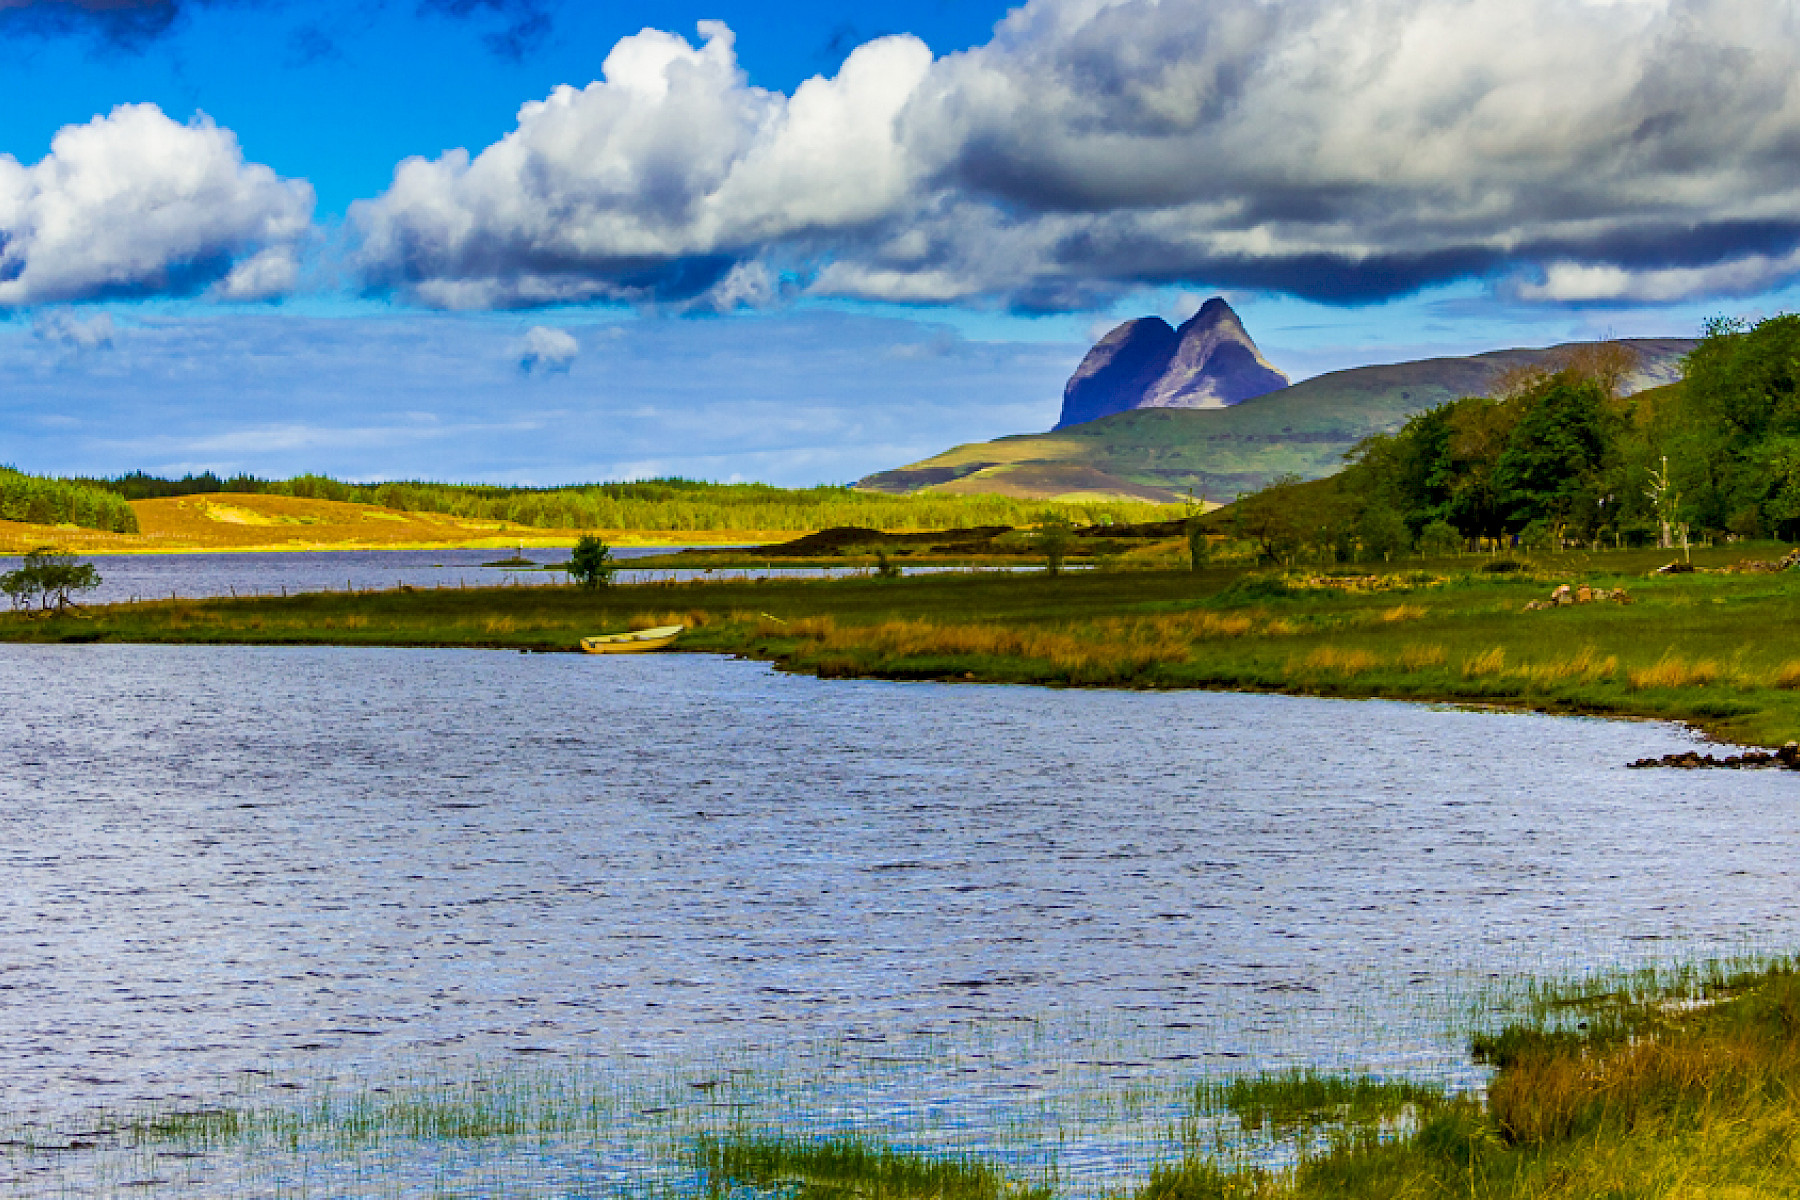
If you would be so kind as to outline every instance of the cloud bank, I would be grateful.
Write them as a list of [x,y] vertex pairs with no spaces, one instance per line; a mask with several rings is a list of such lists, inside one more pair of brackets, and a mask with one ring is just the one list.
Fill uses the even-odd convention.
[[730,30],[704,22],[699,44],[652,29],[618,42],[596,83],[523,106],[515,130],[484,151],[406,160],[385,193],[354,210],[367,284],[437,308],[489,308],[589,301],[709,303],[713,288],[768,276],[806,294],[903,303],[1003,304],[1024,311],[1082,310],[1146,283],[1262,288],[1335,303],[1375,301],[1455,279],[1479,277],[1528,302],[1651,301],[1764,291],[1800,273],[1800,7],[1741,0],[1032,0],[1002,23],[990,45],[938,59],[914,37],[879,38],[856,49],[835,77],[809,79],[790,96],[754,87],[737,64]]
[[268,166],[245,162],[235,135],[202,116],[183,126],[151,104],[122,106],[85,124],[61,129],[45,158],[30,167],[0,153],[0,307],[142,295],[208,294],[223,300],[265,300],[292,290],[298,278],[300,248],[310,235],[314,193],[306,182],[279,178]]

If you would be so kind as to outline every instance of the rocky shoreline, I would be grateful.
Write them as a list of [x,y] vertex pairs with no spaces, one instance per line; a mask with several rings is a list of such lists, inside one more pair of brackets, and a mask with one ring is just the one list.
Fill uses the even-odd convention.
[[1633,769],[1663,767],[1685,769],[1704,769],[1715,768],[1738,769],[1773,768],[1800,770],[1800,743],[1790,741],[1777,751],[1748,751],[1742,754],[1723,757],[1691,751],[1651,758],[1639,759],[1627,765]]

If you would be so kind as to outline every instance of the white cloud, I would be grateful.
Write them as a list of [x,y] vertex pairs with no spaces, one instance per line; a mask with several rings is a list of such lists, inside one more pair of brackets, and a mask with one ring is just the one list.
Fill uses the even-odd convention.
[[809,79],[791,98],[751,86],[735,60],[732,32],[718,22],[702,22],[702,45],[650,29],[619,42],[604,62],[602,79],[580,90],[565,86],[521,109],[517,129],[473,159],[464,151],[402,162],[387,193],[353,209],[363,239],[361,263],[374,282],[396,287],[424,303],[453,309],[589,300],[689,300],[728,278],[733,266],[772,242],[841,231],[888,215],[913,185],[896,142],[895,117],[930,64],[930,50],[907,36],[880,40],[855,50],[835,79]]
[[[1800,11],[1788,0],[1032,0],[1008,16],[989,45],[937,59],[913,37],[882,38],[857,49],[834,78],[809,79],[790,96],[753,87],[737,64],[729,29],[705,22],[700,45],[651,29],[617,43],[596,83],[523,106],[516,130],[483,151],[403,162],[388,192],[354,210],[367,278],[428,305],[478,308],[589,300],[692,301],[751,263],[820,294],[911,303],[1007,303],[1030,310],[1087,308],[1141,283],[1268,289],[1337,302],[1370,300],[1457,278],[1542,279],[1610,269],[1660,281],[1619,295],[1687,295],[1746,277],[1726,264],[1764,262],[1779,283],[1800,240]],[[1553,302],[1564,293],[1553,283],[1511,284],[1512,294]]]
[[37,313],[33,318],[32,333],[38,340],[70,356],[76,356],[112,347],[115,333],[114,322],[109,314],[101,313],[85,318],[66,310],[51,310]]
[[262,298],[293,286],[297,248],[309,234],[314,195],[307,182],[279,178],[268,166],[245,162],[235,135],[202,115],[184,126],[168,118],[153,104],[123,105],[88,123],[59,130],[46,157],[31,167],[0,154],[0,306],[76,301],[111,295],[196,293],[213,286],[224,299]]
[[580,351],[578,340],[566,331],[540,325],[529,328],[515,348],[521,370],[527,373],[552,374],[568,373]]

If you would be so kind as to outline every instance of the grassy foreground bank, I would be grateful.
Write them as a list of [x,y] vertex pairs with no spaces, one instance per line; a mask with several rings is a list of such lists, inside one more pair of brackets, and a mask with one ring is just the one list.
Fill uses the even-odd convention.
[[[1800,1197],[1800,980],[1788,959],[1585,978],[1527,989],[1505,1005],[1506,1021],[1490,1025],[1494,1011],[1474,1013],[1469,1052],[1495,1069],[1484,1091],[1451,1092],[1429,1080],[1292,1070],[1231,1078],[1205,1077],[1185,1084],[1168,1151],[1150,1173],[1076,1191],[1125,1200],[1542,1200]],[[913,1200],[1051,1200],[1070,1191],[1051,1164],[1039,1172],[986,1151],[939,1153],[896,1149],[870,1134],[786,1132],[779,1101],[747,1118],[719,1117],[713,1104],[693,1101],[695,1083],[671,1079],[665,1096],[579,1071],[506,1074],[412,1087],[379,1087],[252,1107],[163,1108],[92,1118],[76,1139],[16,1132],[5,1144],[8,1154],[54,1153],[65,1167],[80,1153],[123,1152],[122,1165],[206,1161],[216,1183],[230,1172],[262,1181],[311,1162],[321,1190],[255,1187],[253,1195],[411,1194],[405,1164],[465,1154],[502,1169],[495,1187],[434,1189],[431,1195],[589,1195],[603,1191],[537,1185],[560,1154],[620,1153],[666,1183],[603,1194]],[[356,1182],[387,1186],[336,1192],[325,1164],[366,1166]],[[643,1121],[668,1108],[715,1114],[696,1129],[682,1119]],[[729,1072],[699,1085],[739,1104]],[[854,1126],[857,1105],[837,1110]]]
[[[1800,736],[1800,573],[1648,575],[1655,553],[1627,551],[1514,563],[1478,558],[1425,560],[1377,573],[1264,572],[1229,566],[1204,570],[1097,570],[1062,574],[981,572],[906,577],[653,584],[586,592],[565,587],[410,590],[106,606],[61,619],[0,616],[0,640],[462,646],[567,651],[584,635],[679,621],[692,626],[681,649],[750,655],[821,676],[1133,687],[1197,687],[1517,706],[1553,711],[1676,719],[1736,741],[1775,745]],[[1561,583],[1624,591],[1628,598],[1527,612]],[[1722,566],[1746,554],[1740,548],[1695,552],[1697,566]]]
[[[1594,993],[1552,989],[1525,1020],[1472,1040],[1473,1053],[1498,1067],[1485,1096],[1448,1094],[1427,1084],[1299,1071],[1199,1086],[1195,1109],[1223,1108],[1234,1114],[1242,1129],[1288,1147],[1291,1166],[1281,1170],[1203,1152],[1157,1170],[1134,1200],[1404,1200],[1454,1196],[1514,1200],[1693,1197],[1792,1197],[1800,1192],[1800,979],[1783,966],[1736,975],[1721,972],[1688,980],[1686,986]],[[719,1196],[745,1184],[817,1200],[850,1195],[981,1200],[1054,1195],[1052,1188],[1011,1180],[980,1160],[932,1160],[847,1141],[806,1143],[760,1138],[707,1146],[701,1157]]]

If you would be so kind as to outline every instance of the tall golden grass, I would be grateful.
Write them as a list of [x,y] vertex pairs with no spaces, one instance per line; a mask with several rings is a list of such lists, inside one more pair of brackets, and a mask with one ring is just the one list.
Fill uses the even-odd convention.
[[1484,652],[1467,658],[1462,662],[1461,673],[1464,679],[1482,678],[1500,674],[1505,668],[1505,647],[1496,645]]
[[1397,662],[1401,668],[1408,671],[1415,671],[1440,666],[1446,661],[1447,653],[1443,645],[1433,644],[1408,644],[1402,648]]
[[1347,679],[1363,674],[1382,665],[1382,660],[1370,652],[1358,649],[1342,649],[1331,646],[1322,646],[1313,650],[1303,658],[1290,659],[1283,670],[1289,677],[1331,675]]
[[1715,660],[1701,659],[1690,663],[1681,656],[1668,652],[1652,666],[1627,671],[1627,679],[1633,689],[1703,687],[1718,680],[1723,672]]
[[1618,661],[1616,656],[1601,657],[1593,646],[1586,646],[1572,656],[1523,666],[1517,669],[1516,674],[1531,683],[1547,687],[1576,677],[1585,683],[1592,683],[1611,678],[1618,672]]
[[675,611],[642,613],[634,615],[627,624],[631,631],[682,625],[688,628],[699,628],[704,626],[712,619],[707,612],[699,609],[692,609],[684,611]]

